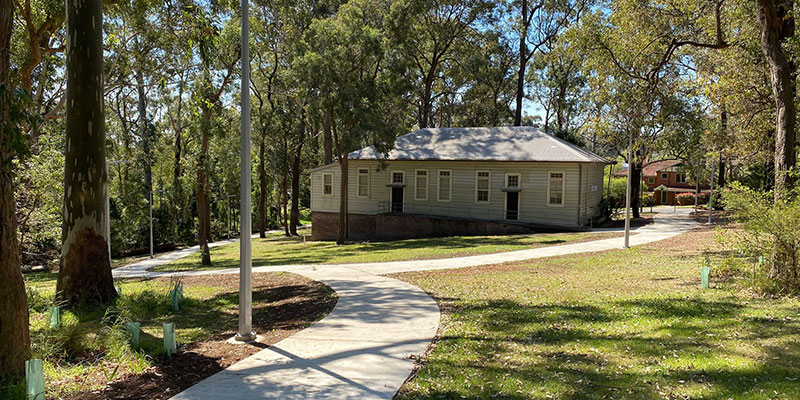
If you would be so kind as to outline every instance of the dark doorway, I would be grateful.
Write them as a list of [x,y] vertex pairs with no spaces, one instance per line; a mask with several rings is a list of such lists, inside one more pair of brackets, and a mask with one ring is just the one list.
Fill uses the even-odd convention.
[[391,210],[392,213],[403,213],[403,206],[404,188],[400,187],[392,187]]
[[515,192],[507,192],[506,195],[506,220],[518,220],[519,214],[519,193]]

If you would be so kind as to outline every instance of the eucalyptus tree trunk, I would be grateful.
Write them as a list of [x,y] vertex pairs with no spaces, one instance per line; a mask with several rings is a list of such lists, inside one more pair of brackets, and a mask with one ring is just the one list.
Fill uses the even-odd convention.
[[266,238],[266,223],[267,217],[266,198],[267,184],[265,159],[266,145],[265,135],[262,134],[260,139],[259,152],[259,183],[260,187],[259,196],[258,213],[259,219],[258,223],[259,231],[259,238]]
[[324,115],[322,124],[323,126],[323,141],[324,161],[324,165],[328,165],[333,163],[333,157],[332,150],[333,142],[332,138],[331,121],[332,116],[330,111],[326,111]]
[[640,161],[630,163],[629,168],[631,168],[631,206],[633,218],[640,218],[641,202],[642,165]]
[[145,158],[145,162],[143,166],[144,170],[144,181],[147,196],[149,200],[152,189],[152,167],[151,163],[152,157],[151,151],[150,132],[148,128],[147,109],[147,101],[144,86],[144,77],[141,67],[136,73],[137,95],[137,105],[139,129],[139,133],[142,140],[142,148]]
[[794,167],[796,162],[795,149],[796,133],[795,135],[796,109],[794,101],[794,67],[782,48],[782,42],[794,35],[793,0],[756,0],[756,13],[761,34],[761,49],[769,65],[771,82],[776,108],[776,124],[774,166],[774,192],[775,200],[779,199],[795,185],[788,171]]
[[338,216],[337,244],[344,244],[347,239],[347,216],[348,210],[347,206],[348,182],[348,162],[347,153],[343,157],[339,157],[340,165],[340,172],[341,176],[340,181],[340,208]]
[[521,19],[522,23],[519,41],[519,65],[517,77],[516,100],[516,106],[514,120],[514,126],[521,126],[522,122],[522,112],[524,93],[525,76],[528,57],[527,38],[529,25],[528,14],[528,0],[521,0]]
[[297,230],[297,226],[299,223],[299,193],[300,189],[301,157],[302,145],[299,145],[296,150],[296,153],[293,158],[292,167],[292,180],[291,184],[292,188],[292,192],[290,216],[289,229],[289,233],[294,236],[298,235]]
[[108,180],[105,158],[103,47],[102,37],[103,13],[101,0],[76,0],[67,2],[67,46],[66,137],[62,245],[62,261],[57,282],[58,297],[69,304],[79,304],[89,302],[106,302],[117,297],[111,272],[109,251]]
[[288,171],[284,170],[282,178],[281,192],[282,198],[283,215],[282,220],[283,225],[286,236],[290,236],[288,217]]
[[202,126],[201,151],[198,162],[197,175],[197,202],[198,224],[198,243],[201,250],[202,257],[202,265],[211,266],[210,250],[208,245],[211,231],[210,222],[209,181],[207,171],[209,162],[208,160],[210,136],[210,121],[211,117],[209,107],[204,105],[202,108]]
[[[14,188],[12,162],[13,153],[8,132],[0,131],[0,283],[0,346],[0,377],[7,376],[18,378],[24,376],[24,362],[28,358],[30,345],[29,334],[29,318],[26,294],[20,268]],[[14,9],[12,0],[0,0],[0,91],[8,91],[10,63],[10,41],[12,33]],[[9,114],[9,106],[0,95],[0,119],[7,122]]]

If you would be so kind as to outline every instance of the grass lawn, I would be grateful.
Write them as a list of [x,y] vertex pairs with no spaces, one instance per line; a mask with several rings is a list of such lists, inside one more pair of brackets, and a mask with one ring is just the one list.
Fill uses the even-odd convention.
[[737,282],[716,282],[712,271],[712,290],[699,289],[700,268],[706,255],[714,262],[725,256],[714,239],[713,230],[688,232],[672,239],[632,249],[552,258],[512,264],[455,270],[399,274],[399,278],[420,286],[437,298],[444,312],[441,336],[416,377],[402,387],[399,399],[475,398],[538,399],[800,399],[800,299],[761,299],[743,291]]
[[[569,232],[565,233],[500,236],[483,236],[415,239],[386,242],[370,242],[356,243],[339,246],[330,241],[304,241],[303,237],[287,237],[280,233],[269,235],[266,239],[253,239],[253,266],[318,263],[328,264],[393,261],[440,258],[492,253],[526,249],[566,243],[593,240],[621,236],[621,233]],[[239,266],[239,244],[231,244],[211,249],[212,267],[202,267],[199,253],[150,269],[154,271],[178,271],[204,269],[235,268]],[[297,232],[310,238],[310,229],[302,229]]]
[[[263,342],[253,346],[227,344],[226,340],[234,335],[238,325],[238,276],[230,275],[183,278],[184,298],[177,313],[170,308],[169,291],[175,282],[165,278],[154,280],[132,280],[116,283],[121,287],[122,295],[114,304],[62,311],[62,326],[57,329],[49,329],[49,308],[53,303],[56,275],[52,273],[25,274],[31,317],[31,334],[33,358],[44,359],[47,398],[80,399],[103,399],[107,398],[150,399],[169,398],[177,392],[239,360],[319,320],[333,308],[337,298],[329,286],[289,273],[253,274],[253,323],[257,331],[264,336]],[[168,359],[164,354],[162,322],[175,322],[179,354]],[[139,347],[132,346],[124,329],[127,321],[140,321],[142,330]],[[25,399],[18,387],[0,389],[0,398]]]

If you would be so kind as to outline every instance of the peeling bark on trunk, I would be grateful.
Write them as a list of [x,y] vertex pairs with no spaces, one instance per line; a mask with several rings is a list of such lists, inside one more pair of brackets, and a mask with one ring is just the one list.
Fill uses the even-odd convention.
[[62,246],[62,265],[58,275],[57,290],[59,298],[70,304],[109,301],[117,297],[111,272],[108,242],[108,178],[105,160],[104,91],[102,30],[103,22],[102,2],[98,0],[79,0],[67,2],[67,49],[66,138]]
[[210,110],[204,105],[202,112],[202,128],[201,151],[198,163],[197,174],[197,185],[198,183],[197,198],[198,228],[198,241],[202,256],[202,265],[211,265],[210,252],[208,244],[210,240],[210,208],[208,192],[209,180],[207,175],[210,134]]
[[796,160],[795,151],[795,135],[796,109],[794,101],[794,81],[793,76],[794,68],[784,51],[782,47],[782,41],[794,35],[793,0],[756,0],[756,12],[761,35],[761,49],[769,65],[771,82],[776,108],[776,124],[774,166],[775,175],[774,180],[774,192],[775,200],[779,199],[794,187],[794,181],[788,173],[795,165]]
[[[19,249],[16,235],[17,231],[12,164],[7,161],[13,157],[8,133],[0,131],[0,283],[0,346],[0,377],[5,376],[19,378],[24,377],[24,361],[28,359],[30,346],[29,331],[29,318],[27,300],[23,278],[20,270]],[[4,86],[8,84],[10,64],[10,40],[12,32],[14,11],[12,0],[0,0],[0,90],[5,90]],[[8,105],[0,98],[0,118],[8,120]]]
[[258,224],[259,230],[259,238],[266,238],[266,223],[267,219],[266,196],[267,187],[266,176],[266,160],[265,156],[266,148],[266,141],[264,136],[262,133],[259,148],[259,185],[260,185],[258,210],[259,220]]

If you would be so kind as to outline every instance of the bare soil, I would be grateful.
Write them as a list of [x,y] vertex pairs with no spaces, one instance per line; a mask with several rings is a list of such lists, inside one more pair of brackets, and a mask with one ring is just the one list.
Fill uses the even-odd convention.
[[[231,344],[226,341],[236,333],[229,330],[222,330],[207,341],[183,344],[179,348],[178,354],[170,358],[162,357],[156,359],[155,365],[138,374],[131,374],[118,378],[101,390],[82,393],[66,398],[70,400],[94,400],[117,399],[137,400],[154,399],[167,399],[208,377],[247,357],[295,333],[327,315],[335,306],[337,298],[334,292],[324,284],[292,274],[260,273],[253,275],[254,308],[253,321],[254,328],[259,334],[259,341],[252,344]],[[219,287],[223,292],[238,292],[238,274],[212,275],[182,278],[184,286],[203,285]],[[267,306],[259,305],[259,293],[269,293]],[[95,377],[102,384],[105,376],[99,375]]]

